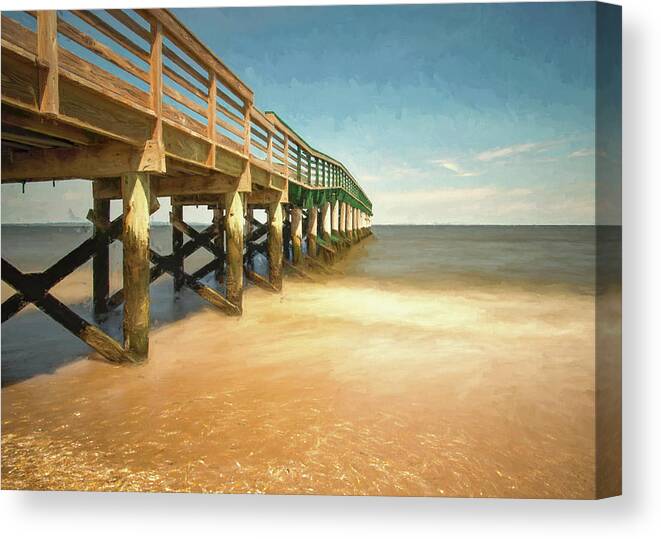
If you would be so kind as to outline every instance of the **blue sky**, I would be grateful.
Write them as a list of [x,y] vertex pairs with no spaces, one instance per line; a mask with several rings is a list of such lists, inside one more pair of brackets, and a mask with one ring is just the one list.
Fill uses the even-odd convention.
[[[198,9],[175,9],[175,14],[255,91],[255,103],[261,110],[274,110],[315,147],[345,162],[374,202],[376,223],[435,223],[562,224],[593,223],[595,218],[595,127],[595,9],[594,3],[538,3],[534,4],[485,4]],[[619,154],[608,157],[619,164]]]
[[376,222],[446,223],[589,223],[594,221],[595,15],[594,4],[553,4],[374,6],[202,10],[180,9],[175,13],[254,90],[257,107],[276,110],[314,146],[339,158],[351,169],[375,203]]

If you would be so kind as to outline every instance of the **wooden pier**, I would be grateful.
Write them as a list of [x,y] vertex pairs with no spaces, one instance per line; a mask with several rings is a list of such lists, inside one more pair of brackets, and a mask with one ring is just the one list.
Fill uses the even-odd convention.
[[[93,223],[93,235],[42,273],[24,273],[2,257],[2,278],[17,292],[2,304],[3,323],[31,302],[110,361],[143,362],[149,355],[150,284],[167,272],[173,277],[175,292],[187,287],[226,315],[241,315],[245,279],[271,292],[281,291],[284,266],[305,277],[307,267],[321,268],[334,262],[339,253],[371,234],[372,204],[348,169],[339,161],[311,147],[274,112],[261,112],[253,105],[253,92],[166,9],[16,12],[2,15],[2,183],[87,179],[93,182],[93,203],[87,218]],[[123,304],[123,343],[119,343],[93,323],[84,320],[49,292],[56,284],[92,258],[93,262],[93,318],[98,321]],[[172,254],[157,253],[149,244],[149,218],[158,209],[160,197],[171,197]],[[109,295],[109,245],[118,239],[123,244],[123,289]],[[183,207],[202,204],[213,210],[213,222],[200,232],[183,221]],[[184,260],[200,248],[214,255],[212,261],[190,275],[184,269]],[[268,257],[268,274],[256,273],[252,261],[258,253]],[[122,200],[123,215],[110,221],[110,203],[112,199]],[[254,218],[254,209],[266,210],[266,222]],[[215,287],[201,280],[213,272]]]

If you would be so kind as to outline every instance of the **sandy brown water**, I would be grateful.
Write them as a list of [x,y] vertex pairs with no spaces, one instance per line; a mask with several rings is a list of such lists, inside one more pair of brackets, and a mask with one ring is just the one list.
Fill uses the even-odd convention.
[[[309,283],[287,276],[282,296],[251,288],[246,292],[243,318],[233,320],[201,304],[183,311],[170,323],[157,324],[151,335],[150,361],[142,367],[113,366],[92,356],[59,363],[43,372],[22,373],[11,357],[31,347],[10,342],[7,332],[41,315],[30,310],[3,326],[2,489],[47,489],[542,497],[594,497],[595,297],[579,282],[530,286],[521,279],[430,279],[422,269],[414,280],[366,271],[396,241],[386,233],[358,245],[332,276],[318,276],[319,282]],[[81,282],[74,279],[69,290],[63,282],[58,297],[78,302]],[[74,339],[66,334],[53,336],[53,342]]]

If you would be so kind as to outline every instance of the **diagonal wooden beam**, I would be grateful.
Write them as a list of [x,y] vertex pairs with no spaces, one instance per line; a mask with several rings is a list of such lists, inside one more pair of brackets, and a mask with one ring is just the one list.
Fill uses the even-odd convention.
[[247,264],[244,269],[247,277],[251,281],[261,288],[270,292],[279,292],[279,289],[274,286],[270,281],[260,275],[256,272],[248,268]]
[[[109,225],[107,234],[103,236],[95,236],[87,239],[43,272],[28,275],[24,277],[34,283],[29,289],[39,289],[43,295],[70,274],[89,260],[96,253],[100,243],[111,243],[118,238],[121,232],[122,218],[118,217]],[[18,312],[35,298],[29,299],[19,292],[12,296],[2,304],[2,323],[6,321]]]
[[[190,256],[203,246],[196,240],[190,240],[183,245],[180,250],[180,256],[184,259]],[[108,300],[108,306],[109,310],[113,310],[122,304],[124,300],[124,291],[123,288],[116,291]],[[150,285],[167,272],[163,265],[156,263],[150,269]],[[208,238],[210,242],[215,236],[215,229],[213,225],[208,227],[198,234],[203,238]],[[177,267],[172,255],[160,255],[162,259],[166,259],[172,267]]]
[[[228,300],[215,290],[201,283],[190,274],[183,272],[184,284],[194,292],[207,301],[227,314],[237,316],[241,314],[241,309]],[[150,258],[153,263],[161,265],[169,274],[174,275],[176,269],[173,263],[169,258],[159,254],[150,249]]]
[[170,222],[175,228],[188,236],[193,240],[200,244],[200,246],[204,248],[217,258],[221,258],[222,254],[216,245],[212,241],[213,237],[203,235],[172,213],[170,213]]
[[42,290],[35,275],[25,275],[4,259],[2,259],[2,279],[19,292],[29,301],[33,303],[43,312],[102,355],[107,359],[114,362],[127,361],[135,362],[136,358],[124,350],[121,345],[96,326],[87,322],[49,293]]

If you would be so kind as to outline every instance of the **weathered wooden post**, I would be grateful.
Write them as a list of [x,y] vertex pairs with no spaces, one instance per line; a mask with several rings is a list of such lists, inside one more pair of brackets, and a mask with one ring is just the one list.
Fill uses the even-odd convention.
[[110,199],[94,199],[94,209],[93,207],[95,221],[94,232],[94,236],[97,240],[96,251],[93,258],[93,310],[95,319],[100,320],[107,314],[108,310],[109,282],[109,244],[106,240],[106,231],[99,228],[99,223],[108,223],[110,219]]
[[236,306],[241,313],[242,309],[243,275],[244,220],[243,193],[236,191],[225,193],[224,200],[226,211],[225,221],[226,247],[226,299]]
[[[331,246],[331,207],[330,202],[324,202],[321,207],[321,235],[324,242],[329,249]],[[329,263],[333,261],[332,254],[328,249],[324,249],[324,259]]]
[[267,243],[269,274],[269,280],[272,286],[278,290],[282,289],[283,244],[283,236],[282,232],[283,224],[283,208],[282,201],[283,193],[281,192],[277,195],[277,200],[269,204],[268,211],[268,230]]
[[283,254],[284,260],[289,260],[290,258],[291,231],[290,209],[288,205],[283,205]]
[[302,209],[298,207],[293,206],[291,210],[291,223],[292,245],[292,262],[295,266],[300,263],[302,259]]
[[340,203],[336,198],[331,205],[331,232],[335,237],[339,236],[339,207]]
[[346,203],[340,201],[339,206],[340,213],[339,216],[338,229],[341,237],[345,239],[346,233]]
[[216,235],[214,242],[215,246],[218,251],[218,263],[214,273],[216,281],[220,284],[223,282],[225,260],[224,243],[224,222],[223,209],[217,208],[213,210],[213,223],[215,227],[214,231]]
[[317,255],[317,226],[318,228],[317,219],[318,210],[316,206],[312,206],[308,211],[307,234],[307,252],[308,256],[315,258]]
[[246,255],[248,258],[247,262],[247,266],[252,270],[254,269],[254,253],[252,244],[250,242],[250,238],[252,234],[253,228],[253,224],[254,214],[253,209],[247,206],[246,211],[246,217],[244,237],[244,241],[246,245]]
[[[336,198],[331,204],[331,234],[336,238],[340,238],[340,203]],[[340,247],[340,244],[336,243],[334,246],[337,251]]]
[[[184,238],[183,233],[173,225],[172,228],[172,248],[174,269],[173,284],[175,293],[179,292],[183,286],[184,258],[182,250]],[[180,204],[175,204],[174,199],[171,199],[172,213],[175,220],[183,221],[183,206]]]
[[39,68],[39,110],[46,115],[56,115],[59,110],[59,92],[58,35],[57,10],[41,10],[36,12],[37,22],[37,56]]
[[149,291],[150,277],[149,244],[150,188],[150,174],[140,172],[124,173],[121,177],[123,208],[123,268],[124,314],[123,328],[124,334],[124,346],[130,358],[137,362],[145,361],[148,356],[150,313]]

